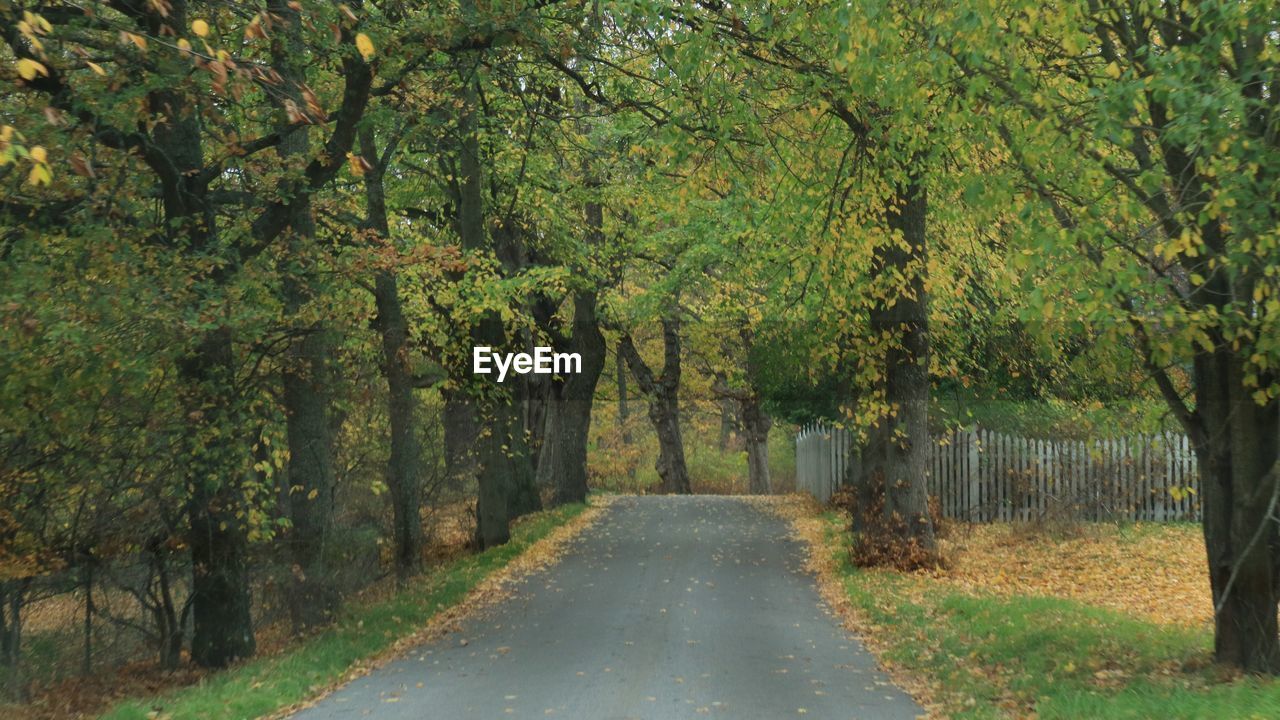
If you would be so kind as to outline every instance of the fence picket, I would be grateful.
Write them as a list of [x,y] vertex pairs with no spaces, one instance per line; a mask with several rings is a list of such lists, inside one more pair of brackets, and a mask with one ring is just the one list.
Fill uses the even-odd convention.
[[[1198,462],[1186,435],[1170,433],[1076,440],[1025,438],[973,427],[930,438],[926,483],[929,494],[936,498],[944,517],[971,522],[1026,521],[1060,513],[1088,520],[1193,521],[1200,519]],[[849,430],[812,423],[800,427],[795,436],[797,489],[809,493],[825,503],[859,468],[860,459]],[[1181,488],[1175,497],[1169,489]]]

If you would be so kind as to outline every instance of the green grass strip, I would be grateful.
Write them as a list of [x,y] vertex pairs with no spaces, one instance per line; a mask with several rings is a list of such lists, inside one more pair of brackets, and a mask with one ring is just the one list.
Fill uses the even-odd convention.
[[[938,699],[953,718],[991,718],[1036,716],[1039,720],[1090,718],[1157,718],[1165,720],[1184,718],[1280,718],[1280,682],[1270,679],[1230,677],[1209,663],[1213,637],[1207,630],[1165,625],[1067,599],[1035,596],[995,597],[958,593],[943,583],[854,568],[845,553],[840,570],[848,597],[868,621],[881,628],[874,634],[890,646],[885,659],[917,675],[934,679],[942,691]],[[843,547],[848,535],[839,532],[839,521],[831,515],[828,540]]]
[[486,577],[505,566],[539,540],[586,509],[586,505],[576,503],[538,514],[515,526],[510,543],[461,558],[433,570],[392,597],[364,607],[350,607],[332,628],[285,650],[282,654],[260,658],[212,675],[198,684],[154,697],[132,699],[119,704],[103,716],[104,720],[146,720],[153,711],[172,720],[240,720],[258,717],[303,700],[339,679],[354,664],[377,656],[400,639],[415,632],[441,610],[459,602]]

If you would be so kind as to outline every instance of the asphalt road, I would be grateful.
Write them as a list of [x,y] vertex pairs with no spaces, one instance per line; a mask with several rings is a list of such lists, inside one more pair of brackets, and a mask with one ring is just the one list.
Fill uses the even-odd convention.
[[620,498],[597,523],[576,539],[560,562],[520,583],[515,595],[464,623],[463,628],[345,686],[294,717],[303,720],[353,718],[448,720],[556,717],[585,720],[702,718],[767,719],[789,718],[886,719],[913,718],[923,711],[909,696],[891,684],[870,655],[823,610],[811,577],[802,570],[802,548],[788,537],[786,522],[742,500],[713,496]]

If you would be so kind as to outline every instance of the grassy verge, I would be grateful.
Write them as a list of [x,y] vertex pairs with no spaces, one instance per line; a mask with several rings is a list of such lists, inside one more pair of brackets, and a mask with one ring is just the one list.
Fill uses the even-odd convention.
[[513,539],[506,545],[461,558],[433,570],[406,589],[389,598],[370,605],[350,608],[334,627],[273,656],[257,659],[217,674],[196,685],[156,697],[135,699],[121,703],[102,717],[111,720],[144,720],[150,717],[235,720],[259,717],[304,700],[341,679],[353,665],[376,657],[390,648],[401,638],[412,634],[440,611],[463,600],[484,578],[505,567],[533,544],[587,509],[585,505],[568,505],[530,517],[513,528]]
[[964,593],[928,575],[857,569],[847,562],[847,537],[834,513],[823,516],[823,547],[828,569],[851,604],[858,624],[887,663],[913,677],[926,678],[941,712],[955,718],[1035,717],[1040,718],[1280,718],[1280,681],[1235,677],[1209,664],[1212,638],[1208,630],[1161,624],[1062,598],[1024,596],[998,597]]

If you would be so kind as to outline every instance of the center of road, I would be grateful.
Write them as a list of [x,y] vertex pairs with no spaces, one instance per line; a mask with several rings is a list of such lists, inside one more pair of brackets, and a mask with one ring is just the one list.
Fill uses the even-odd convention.
[[408,652],[404,657],[356,680],[294,716],[297,720],[376,719],[565,718],[592,720],[718,717],[772,719],[789,717],[893,720],[915,718],[924,711],[879,669],[873,657],[823,609],[811,577],[803,571],[804,548],[790,538],[786,521],[745,499],[714,496],[653,496],[618,498],[599,521],[574,540],[558,563],[519,582],[513,596],[465,621],[461,630]]

